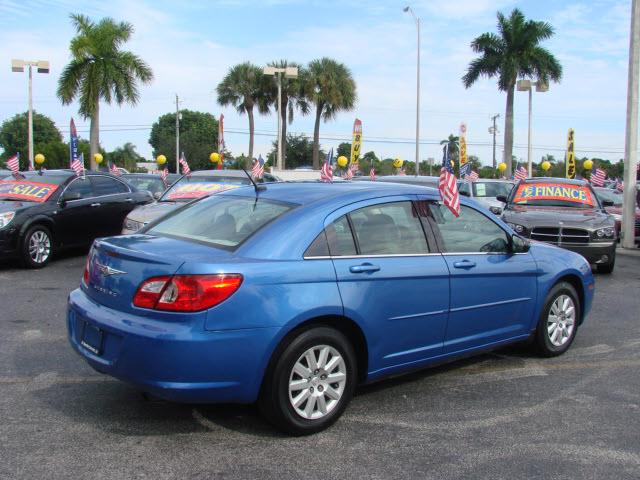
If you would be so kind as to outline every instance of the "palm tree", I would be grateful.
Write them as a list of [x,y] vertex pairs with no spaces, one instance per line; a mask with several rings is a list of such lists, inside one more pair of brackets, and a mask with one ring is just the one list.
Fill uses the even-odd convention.
[[268,106],[270,97],[268,79],[262,72],[260,68],[248,62],[246,62],[232,67],[216,88],[218,101],[221,106],[226,106],[230,105],[236,108],[237,112],[241,115],[246,113],[249,120],[249,141],[248,158],[253,159],[254,133],[254,105],[258,108],[259,113],[264,114],[270,113]]
[[71,61],[63,70],[59,80],[57,94],[63,104],[69,104],[78,96],[80,105],[79,112],[84,118],[90,118],[90,155],[92,168],[96,167],[93,159],[99,148],[99,104],[101,99],[110,105],[113,99],[119,106],[126,102],[134,106],[139,101],[138,80],[147,85],[153,78],[152,70],[143,60],[131,52],[121,50],[122,45],[129,40],[134,30],[132,24],[125,22],[116,23],[112,18],[105,18],[97,23],[92,22],[87,16],[75,14],[70,16],[78,34],[70,41]]
[[459,136],[455,136],[451,134],[445,139],[441,140],[440,145],[448,145],[448,149],[449,155],[451,160],[453,160],[457,162],[459,149]]
[[340,110],[348,111],[352,110],[356,101],[356,85],[348,68],[343,64],[331,59],[324,57],[310,62],[302,80],[305,97],[308,102],[315,105],[316,112],[314,132],[313,167],[318,169],[320,165],[319,158],[319,132],[321,117],[325,122],[334,118]]
[[[532,78],[541,83],[548,84],[550,79],[558,83],[562,76],[562,68],[557,59],[546,49],[539,45],[541,41],[548,39],[554,34],[554,28],[548,23],[540,21],[526,20],[520,9],[514,9],[508,18],[498,11],[498,28],[499,34],[485,33],[474,39],[471,44],[472,51],[482,55],[470,63],[467,72],[461,80],[467,89],[482,76],[492,77],[497,76],[499,89],[507,92],[504,138],[504,159],[512,158],[513,142],[513,105],[515,85],[518,78]],[[507,177],[511,176],[511,162],[505,161],[507,165]]]
[[[277,68],[298,67],[298,78],[287,78],[282,75],[281,82],[281,103],[280,107],[282,128],[281,133],[281,143],[283,146],[283,169],[286,165],[287,127],[287,115],[289,125],[293,122],[295,108],[297,107],[304,116],[310,111],[309,105],[304,96],[302,85],[302,80],[307,77],[302,67],[297,63],[284,60],[271,62],[269,65]],[[269,92],[269,101],[277,109],[277,84],[274,76],[274,81]]]

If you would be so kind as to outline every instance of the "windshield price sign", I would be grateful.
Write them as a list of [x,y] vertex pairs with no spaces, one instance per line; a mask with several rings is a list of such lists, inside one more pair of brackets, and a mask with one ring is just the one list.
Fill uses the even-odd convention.
[[591,192],[587,187],[577,185],[573,185],[545,183],[537,183],[535,184],[525,184],[519,185],[514,198],[514,202],[520,204],[525,204],[541,200],[552,200],[570,202],[593,206],[593,200]]
[[19,199],[21,200],[37,202],[44,202],[55,192],[58,187],[58,185],[37,182],[17,181],[0,181],[0,199],[5,198]]
[[182,199],[193,199],[228,190],[237,188],[241,185],[224,184],[220,183],[186,183],[188,184],[178,185],[169,193],[167,197],[169,200]]

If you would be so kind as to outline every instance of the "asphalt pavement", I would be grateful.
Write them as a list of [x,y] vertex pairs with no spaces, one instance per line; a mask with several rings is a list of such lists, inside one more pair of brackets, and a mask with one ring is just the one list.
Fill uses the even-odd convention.
[[261,419],[253,406],[199,406],[175,404],[149,398],[130,386],[93,371],[67,344],[65,322],[66,295],[79,284],[85,257],[77,253],[58,260],[41,271],[23,270],[7,264],[0,267],[0,479],[88,478],[97,479],[171,478],[190,479],[366,479],[409,478],[423,479],[474,478],[509,479],[639,479],[640,468],[640,255],[619,255],[613,275],[597,275],[594,307],[567,355],[552,359],[540,359],[520,345],[360,388],[344,416],[328,431],[306,438],[287,438]]

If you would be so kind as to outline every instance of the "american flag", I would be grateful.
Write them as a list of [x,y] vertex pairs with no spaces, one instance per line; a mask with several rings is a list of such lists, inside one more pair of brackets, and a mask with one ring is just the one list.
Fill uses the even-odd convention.
[[406,173],[405,166],[403,163],[403,165],[398,173],[399,176],[406,176]]
[[596,168],[592,175],[591,176],[591,181],[592,185],[600,187],[604,187],[604,182],[606,178],[606,174],[605,170],[597,168]]
[[516,170],[514,174],[514,179],[519,182],[523,181],[527,178],[528,174],[526,169],[522,166],[519,166]]
[[352,180],[354,176],[356,171],[358,170],[358,166],[357,165],[352,163],[348,167],[345,173],[344,178],[347,180]]
[[457,180],[454,174],[452,166],[449,157],[448,147],[446,144],[443,149],[443,162],[439,179],[438,188],[445,207],[446,205],[457,218],[460,213],[460,202],[457,184]]
[[169,172],[167,168],[165,167],[164,169],[160,171],[160,176],[164,184],[167,185],[167,181]]
[[83,153],[80,153],[80,154],[79,158],[76,158],[72,160],[71,164],[71,168],[75,173],[78,176],[82,175],[84,171],[84,158]]
[[327,154],[323,165],[320,172],[320,176],[322,181],[327,182],[332,182],[333,176],[333,168],[332,164],[333,158],[333,147]]
[[471,171],[466,177],[467,180],[473,182],[475,182],[479,177],[478,173],[472,170]]
[[183,175],[190,175],[191,170],[190,169],[185,157],[184,153],[183,151],[179,160],[179,164],[181,165]]
[[10,171],[15,175],[19,173],[19,153],[10,158],[5,162]]
[[618,179],[617,178],[615,186],[617,190],[622,192],[624,188],[624,183],[622,180]]
[[122,175],[121,174],[120,170],[119,170],[115,164],[116,163],[111,162],[110,169],[109,169],[111,174],[118,176]]
[[264,173],[264,165],[265,161],[263,159],[261,155],[259,155],[258,159],[254,161],[254,162],[252,170],[252,175],[254,178],[259,179],[263,177]]
[[375,181],[376,179],[375,168],[372,166],[370,170],[369,176],[371,181]]

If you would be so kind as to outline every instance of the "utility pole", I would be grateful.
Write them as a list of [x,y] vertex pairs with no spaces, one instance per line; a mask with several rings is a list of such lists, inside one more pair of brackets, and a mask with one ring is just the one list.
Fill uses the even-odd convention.
[[492,118],[493,126],[489,128],[489,133],[491,133],[493,137],[493,166],[494,172],[497,167],[496,158],[496,137],[497,131],[496,120],[500,117],[500,113],[495,115],[490,118]]
[[633,0],[632,4],[629,61],[625,144],[623,206],[622,229],[622,248],[634,249],[635,245],[635,219],[637,166],[638,130],[638,98],[640,55],[640,12],[637,0]]
[[180,173],[179,165],[180,153],[180,145],[179,124],[180,120],[179,105],[179,98],[177,92],[175,96],[176,106],[176,162],[176,173]]

